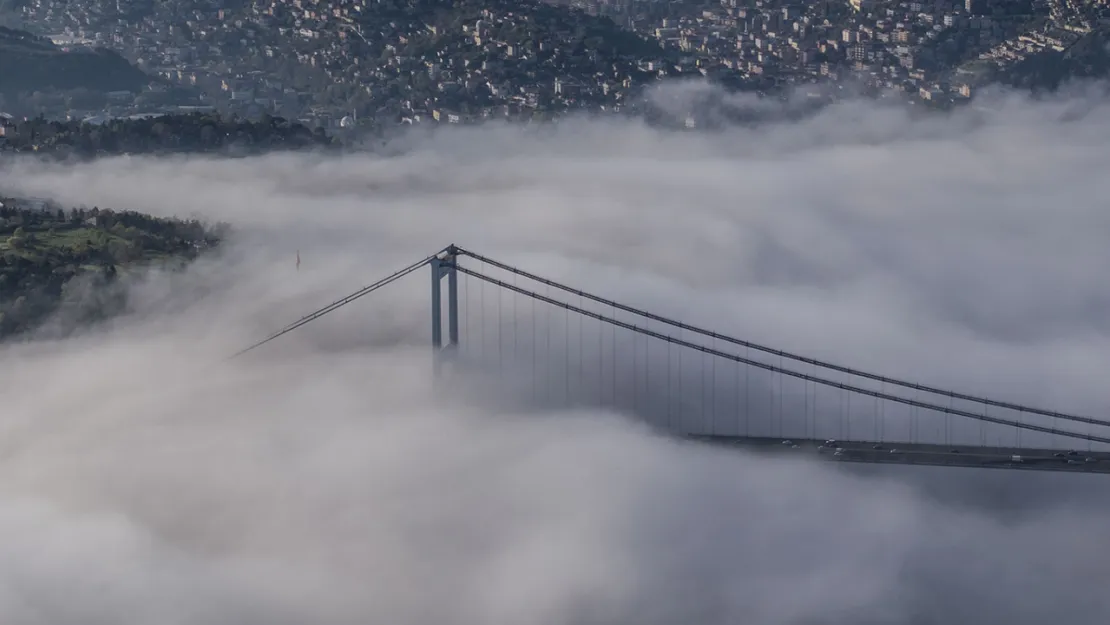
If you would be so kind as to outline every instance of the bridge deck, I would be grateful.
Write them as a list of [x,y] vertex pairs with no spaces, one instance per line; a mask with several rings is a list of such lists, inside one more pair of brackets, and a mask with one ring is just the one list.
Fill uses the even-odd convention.
[[988,447],[867,441],[842,441],[701,435],[692,435],[684,438],[703,443],[720,446],[740,447],[763,453],[782,455],[796,454],[805,457],[815,457],[829,461],[913,465],[1013,469],[1086,473],[1110,473],[1110,452],[1100,452],[1076,450]]

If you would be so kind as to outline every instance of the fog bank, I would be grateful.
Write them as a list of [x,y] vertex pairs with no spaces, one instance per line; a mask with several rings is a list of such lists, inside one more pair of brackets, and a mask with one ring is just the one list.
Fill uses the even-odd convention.
[[1102,207],[1110,182],[1101,170],[1110,153],[1110,107],[1081,93],[1036,103],[1004,96],[991,114],[970,110],[922,120],[857,100],[798,122],[704,134],[653,130],[634,123],[573,120],[542,131],[501,127],[450,130],[408,139],[396,156],[271,156],[238,160],[118,158],[65,167],[20,162],[0,171],[2,190],[78,204],[229,221],[237,234],[222,253],[174,276],[153,276],[134,289],[130,316],[74,339],[0,347],[0,620],[18,625],[73,623],[478,623],[917,624],[984,621],[1023,624],[1061,618],[1096,620],[1105,613],[1107,483],[1100,477],[999,472],[849,468],[706,449],[660,437],[632,417],[600,409],[543,411],[505,398],[466,374],[437,389],[430,381],[427,274],[423,271],[230,363],[221,359],[286,323],[452,242],[618,300],[788,350],[926,383],[1074,412],[1105,414],[1110,328],[1107,321],[1110,215]]

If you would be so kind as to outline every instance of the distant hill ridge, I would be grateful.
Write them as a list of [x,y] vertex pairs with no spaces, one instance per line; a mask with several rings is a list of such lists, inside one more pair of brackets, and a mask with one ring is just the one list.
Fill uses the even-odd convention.
[[70,50],[64,51],[47,39],[28,32],[0,26],[0,94],[10,95],[38,91],[84,89],[105,92],[121,90],[138,91],[152,81],[151,77],[132,65],[119,54],[104,48]]

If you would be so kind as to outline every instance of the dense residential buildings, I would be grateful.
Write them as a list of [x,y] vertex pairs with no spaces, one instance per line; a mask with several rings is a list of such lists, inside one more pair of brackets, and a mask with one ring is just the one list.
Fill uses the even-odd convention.
[[503,0],[465,0],[449,4],[424,0],[246,0],[234,3],[211,0],[65,0],[27,0],[18,18],[23,26],[49,36],[60,47],[102,46],[115,50],[160,81],[139,92],[114,92],[84,108],[72,98],[41,95],[32,104],[36,111],[73,118],[137,114],[171,110],[217,110],[254,119],[269,113],[336,130],[368,125],[461,123],[488,118],[544,118],[575,108],[618,113],[632,104],[639,88],[668,76],[701,76],[738,88],[769,92],[801,84],[850,80],[878,95],[898,95],[933,106],[948,106],[971,98],[977,89],[1034,56],[1064,53],[1079,40],[1100,35],[1107,24],[1107,2],[1074,0],[721,0],[713,2],[626,0],[553,0],[549,4]]

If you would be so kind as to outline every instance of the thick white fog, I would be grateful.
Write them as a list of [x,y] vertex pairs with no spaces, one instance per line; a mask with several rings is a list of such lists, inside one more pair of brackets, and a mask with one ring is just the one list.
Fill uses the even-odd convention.
[[67,166],[22,162],[0,172],[0,191],[80,204],[228,221],[236,234],[221,253],[176,276],[153,275],[133,289],[131,315],[79,337],[0,347],[0,622],[13,625],[194,623],[619,624],[877,624],[1097,622],[1108,612],[1107,477],[942,469],[844,468],[708,449],[659,437],[632,417],[598,409],[541,413],[464,382],[433,389],[430,373],[427,272],[418,273],[230,363],[222,358],[302,315],[452,242],[615,299],[791,351],[957,390],[1097,416],[1108,412],[1105,372],[1110,368],[1110,247],[1109,106],[1076,93],[1037,103],[1010,96],[939,119],[854,100],[802,121],[712,133],[663,132],[630,122],[571,120],[553,128],[481,127],[403,138],[391,156],[272,156],[234,160],[121,158]]

